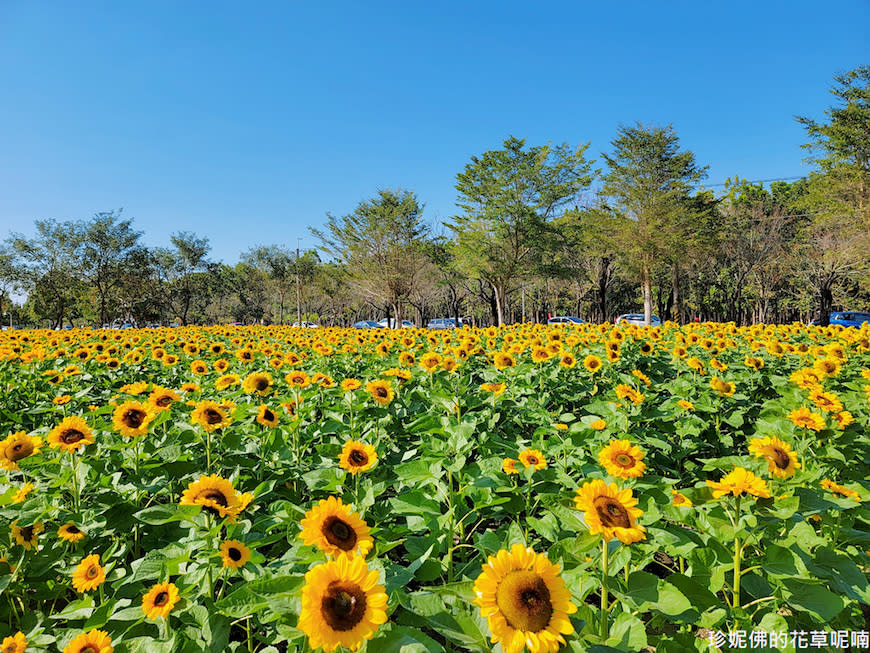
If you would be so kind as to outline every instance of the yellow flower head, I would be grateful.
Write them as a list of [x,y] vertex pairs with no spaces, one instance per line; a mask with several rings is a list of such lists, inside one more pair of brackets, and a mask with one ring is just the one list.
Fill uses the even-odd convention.
[[0,442],[0,468],[9,471],[15,471],[19,470],[18,462],[30,456],[40,452],[43,443],[42,438],[28,435],[25,431],[20,431],[10,435]]
[[519,453],[519,461],[527,468],[532,467],[537,471],[544,470],[547,466],[546,460],[541,452],[535,449],[525,449]]
[[819,431],[825,429],[825,419],[821,414],[813,412],[804,406],[791,411],[788,415],[789,418],[795,426],[808,429],[815,431]]
[[564,636],[575,632],[568,616],[578,610],[571,600],[571,594],[560,575],[560,566],[552,564],[547,557],[516,543],[509,551],[502,549],[494,556],[489,556],[474,584],[475,604],[479,606],[482,616],[487,619],[493,643],[499,643],[504,653],[520,653],[527,645],[532,653],[553,653],[566,643]]
[[77,567],[73,575],[72,583],[76,591],[82,593],[95,589],[105,581],[106,577],[105,570],[100,564],[100,556],[97,554],[92,554],[83,559]]
[[163,582],[155,585],[143,596],[142,603],[142,611],[148,619],[167,618],[169,614],[179,601],[179,590],[172,582]]
[[720,482],[706,481],[707,485],[713,489],[713,498],[720,498],[728,494],[739,496],[745,493],[762,498],[770,498],[769,490],[764,480],[755,476],[752,472],[740,467],[736,467],[733,471],[726,475]]
[[62,451],[71,453],[77,451],[86,445],[94,442],[93,432],[82,417],[72,416],[65,418],[56,426],[50,431],[46,439],[51,448],[60,448]]
[[331,497],[322,500],[307,513],[300,523],[302,529],[299,535],[307,545],[315,546],[331,557],[360,555],[364,558],[373,546],[369,528],[356,512],[352,512],[339,498]]
[[768,436],[763,438],[754,438],[749,445],[749,452],[757,457],[766,458],[769,466],[769,473],[778,478],[788,478],[794,475],[796,470],[801,466],[797,461],[797,456],[789,444],[773,436]]
[[339,463],[341,468],[355,475],[367,471],[372,468],[378,459],[377,453],[372,445],[357,441],[351,441],[346,442],[339,457]]
[[637,499],[633,497],[632,490],[628,488],[620,490],[614,482],[607,486],[604,481],[595,480],[586,483],[576,491],[577,495],[574,499],[576,509],[584,511],[584,519],[592,535],[600,533],[606,542],[615,537],[625,544],[629,544],[645,539],[645,528],[637,523],[637,519],[644,513],[636,507]]
[[642,460],[645,454],[639,447],[626,440],[615,440],[599,452],[599,461],[612,476],[624,479],[641,477],[645,469],[645,464]]

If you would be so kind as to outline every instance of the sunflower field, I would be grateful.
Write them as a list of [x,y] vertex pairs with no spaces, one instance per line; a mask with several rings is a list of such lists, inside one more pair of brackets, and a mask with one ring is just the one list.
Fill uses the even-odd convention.
[[362,650],[379,653],[476,652],[791,650],[862,650],[870,623],[870,328],[666,324],[660,328],[602,325],[573,327],[530,325],[445,331],[203,327],[140,330],[6,331],[0,338],[0,652],[147,653],[330,651]]

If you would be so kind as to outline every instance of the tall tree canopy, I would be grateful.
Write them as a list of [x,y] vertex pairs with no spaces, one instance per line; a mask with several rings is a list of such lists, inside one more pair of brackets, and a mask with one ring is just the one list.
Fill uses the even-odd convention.
[[497,324],[504,324],[508,292],[515,289],[517,283],[536,269],[542,260],[544,237],[554,218],[592,182],[591,165],[583,156],[589,144],[573,149],[566,145],[525,147],[525,140],[511,136],[503,142],[503,149],[486,151],[479,157],[473,156],[463,171],[457,175],[458,206],[462,212],[448,225],[456,237],[459,264],[465,273],[490,285],[494,293]]
[[608,165],[602,193],[611,199],[615,207],[629,220],[623,233],[622,250],[627,267],[636,271],[640,277],[646,323],[650,324],[652,312],[652,287],[653,267],[664,258],[680,250],[699,215],[698,207],[691,200],[691,189],[706,175],[706,168],[697,167],[693,152],[680,150],[679,140],[672,126],[648,128],[639,123],[632,127],[620,126],[617,136],[612,142],[613,152],[602,156]]

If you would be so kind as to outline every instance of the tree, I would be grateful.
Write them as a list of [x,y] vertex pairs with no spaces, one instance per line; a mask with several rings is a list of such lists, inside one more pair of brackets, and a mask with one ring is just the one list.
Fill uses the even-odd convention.
[[377,196],[360,203],[351,214],[341,217],[329,214],[325,231],[312,228],[311,232],[322,242],[322,249],[344,264],[351,284],[366,300],[378,306],[391,307],[397,329],[401,326],[403,306],[421,281],[425,260],[424,255],[429,229],[422,219],[423,208],[413,191],[397,190],[379,190]]
[[4,305],[8,301],[10,305],[10,325],[11,319],[12,306],[11,295],[21,287],[22,275],[22,271],[16,263],[14,253],[12,249],[6,245],[0,244],[0,324],[4,323],[3,317]]
[[171,235],[171,239],[174,249],[162,248],[154,251],[155,268],[163,287],[163,299],[175,316],[184,325],[188,324],[191,308],[198,296],[207,293],[210,280],[206,273],[213,271],[213,265],[206,257],[211,248],[207,237],[199,237],[189,232],[179,232]]
[[611,155],[602,154],[609,168],[604,178],[603,194],[612,199],[614,205],[628,220],[621,239],[624,263],[640,277],[646,325],[651,323],[653,266],[662,263],[665,256],[680,251],[697,215],[697,209],[691,206],[690,193],[693,186],[705,176],[706,168],[697,168],[693,152],[679,150],[679,140],[671,125],[664,128],[647,128],[639,123],[634,127],[620,126],[617,137],[611,142],[614,149]]
[[28,300],[38,318],[48,319],[52,327],[63,326],[65,317],[77,312],[84,288],[82,281],[80,265],[83,239],[81,226],[73,222],[60,223],[55,220],[48,219],[35,221],[36,237],[29,239],[19,234],[13,234],[10,242],[21,265],[25,287],[29,292]]
[[468,276],[482,280],[491,287],[495,298],[495,316],[498,324],[504,324],[507,296],[516,286],[543,258],[544,235],[552,220],[592,182],[591,165],[583,156],[588,144],[571,151],[567,144],[539,146],[525,149],[525,140],[510,137],[503,142],[504,149],[486,151],[480,157],[474,156],[462,172],[457,175],[458,207],[464,212],[447,225],[456,236],[459,265]]
[[295,293],[297,301],[297,321],[301,321],[301,287],[306,286],[313,278],[317,267],[320,261],[315,250],[304,251],[299,256],[282,244],[256,247],[243,254],[242,261],[265,272],[268,276],[270,289],[274,294],[278,303],[276,319],[279,323],[283,323],[287,296]]
[[120,289],[121,284],[131,271],[142,270],[140,266],[133,266],[134,262],[141,262],[143,254],[139,241],[142,234],[132,229],[132,220],[120,220],[121,210],[97,213],[90,222],[82,222],[79,226],[82,236],[81,270],[84,278],[96,293],[99,306],[99,324],[109,322],[109,305],[112,294]]
[[804,127],[810,140],[805,146],[811,153],[810,161],[816,163],[819,169],[808,178],[808,191],[803,206],[811,215],[804,228],[801,238],[805,275],[816,291],[822,324],[828,324],[835,289],[844,282],[868,272],[868,247],[870,243],[870,66],[864,66],[836,76],[831,91],[838,103],[825,112],[829,120],[821,123],[806,117],[797,117],[798,122]]

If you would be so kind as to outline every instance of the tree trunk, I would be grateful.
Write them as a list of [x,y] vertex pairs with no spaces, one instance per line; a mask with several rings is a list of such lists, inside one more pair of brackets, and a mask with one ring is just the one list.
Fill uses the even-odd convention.
[[600,320],[603,322],[607,320],[607,286],[609,274],[610,258],[603,258],[599,267],[598,284],[598,309],[600,313]]
[[679,264],[675,264],[673,268],[672,281],[672,290],[673,304],[671,318],[680,325],[684,322],[684,317],[682,302],[682,297],[680,291],[680,269]]
[[645,260],[642,267],[642,290],[644,309],[644,324],[648,326],[651,324],[652,310],[653,306],[652,283],[649,265]]
[[503,285],[492,284],[495,300],[495,311],[496,325],[501,327],[504,323],[504,316],[505,294]]
[[820,287],[820,326],[828,326],[833,303],[832,288],[832,281],[827,281]]

